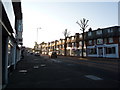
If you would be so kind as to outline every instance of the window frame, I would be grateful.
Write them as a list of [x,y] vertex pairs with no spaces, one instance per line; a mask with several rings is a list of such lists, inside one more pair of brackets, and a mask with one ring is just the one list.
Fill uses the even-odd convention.
[[97,35],[101,35],[102,34],[102,30],[97,30],[96,33]]
[[[111,37],[109,38],[108,39],[109,43],[112,43],[114,42],[113,38]],[[110,39],[111,39],[111,40],[110,41]],[[112,39],[112,42],[111,41]]]
[[92,32],[90,30],[88,33],[88,36],[92,36]]
[[91,40],[88,41],[89,45],[92,45],[93,41]]
[[[101,38],[97,39],[97,44],[103,44],[103,40],[104,39]],[[99,40],[101,43],[98,43]]]

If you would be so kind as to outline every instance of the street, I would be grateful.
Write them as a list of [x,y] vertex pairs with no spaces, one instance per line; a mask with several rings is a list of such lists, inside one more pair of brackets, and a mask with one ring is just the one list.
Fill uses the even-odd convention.
[[95,62],[95,60],[80,59],[72,57],[57,56],[59,57],[55,59],[48,58],[50,57],[46,56],[48,55],[36,56],[30,54],[26,54],[23,60],[19,61],[15,70],[10,74],[9,82],[6,88],[6,89],[9,88],[118,88],[119,81],[118,80],[118,64],[117,62],[109,61],[104,61],[100,60]]

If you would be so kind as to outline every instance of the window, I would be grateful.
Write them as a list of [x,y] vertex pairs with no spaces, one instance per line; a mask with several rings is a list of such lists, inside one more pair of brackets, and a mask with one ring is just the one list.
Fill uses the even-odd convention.
[[80,34],[79,37],[82,38],[82,34]]
[[92,48],[88,49],[88,54],[97,54],[97,49],[95,48]]
[[74,40],[74,37],[72,37],[72,40]]
[[82,41],[80,41],[79,44],[79,46],[82,46]]
[[72,43],[72,47],[75,47],[77,45],[74,43]]
[[113,38],[109,38],[109,43],[113,43]]
[[113,31],[113,29],[108,29],[108,31],[107,29],[108,33],[112,33]]
[[89,40],[89,45],[92,45],[92,40]]
[[18,31],[22,31],[23,27],[22,22],[22,20],[17,20],[17,27]]
[[88,36],[91,36],[92,34],[92,32],[88,32]]
[[119,27],[119,31],[120,33],[120,29]]
[[64,48],[64,45],[62,45],[62,48]]
[[107,38],[104,38],[104,44],[108,43],[107,42]]
[[97,39],[97,44],[103,44],[103,39]]
[[96,40],[94,40],[94,44],[96,44]]
[[99,35],[100,34],[102,34],[102,30],[98,30],[96,33]]
[[106,54],[115,54],[115,47],[106,47]]

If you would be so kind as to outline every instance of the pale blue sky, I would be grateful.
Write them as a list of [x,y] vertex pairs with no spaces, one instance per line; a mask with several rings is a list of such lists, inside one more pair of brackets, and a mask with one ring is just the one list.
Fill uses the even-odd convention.
[[48,42],[54,41],[55,40],[59,40],[60,38],[64,38],[64,37],[62,32],[67,28],[71,33],[71,35],[74,35],[76,33],[80,33],[81,31],[79,30],[80,28],[76,22],[83,18],[85,18],[89,20],[88,25],[89,25],[86,31],[91,27],[92,29],[103,28],[107,27],[112,26],[118,25],[118,3],[116,2],[36,2],[32,1],[34,2],[22,2],[23,18],[23,43],[24,45],[29,47],[33,47],[34,43],[37,39],[37,28],[40,27],[43,29],[39,29],[39,34],[38,32],[39,37],[38,41],[39,43],[43,41]]

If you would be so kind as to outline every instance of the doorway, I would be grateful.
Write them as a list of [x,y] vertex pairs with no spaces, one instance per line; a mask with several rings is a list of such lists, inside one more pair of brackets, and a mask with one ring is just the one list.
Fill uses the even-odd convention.
[[103,48],[102,47],[98,47],[98,53],[99,57],[103,57]]

